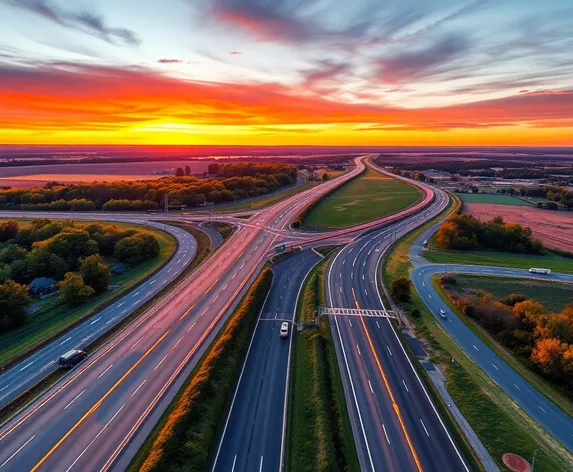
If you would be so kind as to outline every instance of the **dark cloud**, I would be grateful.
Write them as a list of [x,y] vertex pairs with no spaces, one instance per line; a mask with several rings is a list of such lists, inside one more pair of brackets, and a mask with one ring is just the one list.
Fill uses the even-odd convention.
[[451,70],[453,61],[458,58],[461,54],[467,52],[472,46],[471,42],[461,35],[455,35],[442,38],[427,48],[415,51],[409,50],[405,50],[385,57],[378,60],[377,63],[379,70],[378,74],[382,80],[388,83],[398,83],[415,79],[419,79],[426,78],[444,70]]
[[141,42],[137,34],[130,29],[118,27],[111,27],[107,25],[103,17],[95,13],[87,11],[74,11],[62,9],[60,6],[47,0],[2,0],[7,4],[18,7],[35,14],[60,25],[90,34],[108,42],[112,44],[116,44],[121,43],[129,45],[139,45]]

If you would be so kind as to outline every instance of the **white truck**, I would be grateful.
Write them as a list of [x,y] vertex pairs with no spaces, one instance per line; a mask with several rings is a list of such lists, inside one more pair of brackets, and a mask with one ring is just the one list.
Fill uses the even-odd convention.
[[551,270],[550,269],[540,268],[530,268],[529,271],[530,273],[541,274],[550,274],[551,272]]

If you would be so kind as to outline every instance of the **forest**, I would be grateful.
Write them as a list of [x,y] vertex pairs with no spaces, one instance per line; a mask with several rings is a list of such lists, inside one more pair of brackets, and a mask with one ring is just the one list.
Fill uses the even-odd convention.
[[470,214],[455,214],[442,223],[437,232],[437,244],[441,249],[464,250],[475,250],[484,248],[519,253],[539,254],[543,249],[543,244],[538,240],[533,238],[531,229],[515,223],[505,223],[502,217],[498,216],[486,222],[482,222]]
[[233,163],[231,164],[210,164],[209,175],[204,178],[191,175],[189,169],[177,169],[176,176],[152,180],[100,182],[77,184],[61,184],[57,182],[50,182],[43,186],[29,189],[5,188],[0,189],[0,210],[64,211],[85,211],[102,210],[106,211],[147,210],[161,208],[165,199],[165,195],[169,195],[169,204],[175,206],[183,205],[193,207],[207,203],[220,203],[233,201],[265,194],[296,183],[297,173],[296,165],[269,163]]
[[155,236],[139,230],[124,230],[114,225],[103,226],[99,224],[76,225],[71,221],[52,221],[48,219],[37,219],[22,227],[17,221],[11,220],[0,223],[0,333],[21,326],[29,321],[28,307],[32,302],[32,292],[27,285],[40,278],[44,278],[55,281],[51,287],[46,287],[47,292],[59,289],[61,300],[74,306],[93,296],[107,291],[111,276],[111,263],[120,261],[131,266],[159,255],[160,246]]

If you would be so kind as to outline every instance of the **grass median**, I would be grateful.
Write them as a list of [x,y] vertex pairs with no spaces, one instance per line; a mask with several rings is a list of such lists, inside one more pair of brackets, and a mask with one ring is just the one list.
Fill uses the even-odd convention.
[[[30,322],[20,328],[0,334],[0,367],[6,368],[35,351],[80,323],[110,305],[123,296],[130,290],[150,277],[158,271],[171,259],[177,248],[177,242],[171,235],[158,229],[133,224],[113,222],[104,222],[100,224],[112,224],[125,230],[136,229],[154,235],[158,240],[160,247],[160,253],[156,258],[142,262],[123,274],[112,276],[110,284],[117,287],[89,300],[80,306],[72,307],[60,301],[57,294],[39,302],[40,309],[31,316]],[[31,220],[17,220],[27,222]]]
[[320,326],[312,327],[318,306],[325,304],[325,275],[329,259],[328,257],[311,271],[304,283],[297,308],[297,320],[303,323],[307,326],[303,332],[297,333],[294,339],[289,407],[287,450],[287,470],[299,472],[359,471],[359,465],[344,395],[343,387],[330,330],[328,319],[324,316]]
[[303,216],[302,226],[309,228],[338,228],[358,224],[395,213],[414,204],[422,198],[422,192],[414,186],[400,180],[386,176],[367,166],[364,172],[332,191],[305,212]]
[[[416,292],[413,291],[411,301],[401,305],[408,314],[417,308],[420,312],[420,317],[409,317],[418,338],[423,341],[430,356],[431,361],[438,365],[447,377],[446,388],[465,417],[502,470],[507,470],[500,459],[505,452],[514,452],[530,460],[536,449],[536,471],[550,471],[573,470],[573,458],[567,450],[545,431],[478,367],[443,329],[426,307]],[[402,276],[408,276],[412,267],[409,261],[409,249],[416,238],[440,217],[400,239],[385,259],[383,267],[383,278],[385,286],[390,286],[392,280]],[[451,203],[445,213],[455,211],[455,205]],[[452,364],[452,356],[457,361]]]
[[241,368],[256,321],[272,282],[272,271],[266,267],[260,274],[222,329],[213,343],[197,365],[144,444],[130,465],[129,470],[147,472],[173,470],[206,470],[209,464],[211,451],[219,431],[219,427],[224,418],[227,401],[233,390]]

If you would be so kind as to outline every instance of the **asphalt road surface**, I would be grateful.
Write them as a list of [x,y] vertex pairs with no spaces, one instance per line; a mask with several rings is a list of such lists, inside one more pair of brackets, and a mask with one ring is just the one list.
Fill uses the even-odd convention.
[[[46,471],[97,470],[123,470],[185,379],[253,280],[269,250],[293,218],[311,201],[360,172],[365,164],[357,159],[357,168],[352,172],[289,198],[259,213],[236,231],[217,252],[172,291],[172,296],[142,316],[134,323],[0,429],[0,471],[42,470]],[[90,215],[89,217],[111,219],[109,215]],[[114,215],[119,219],[133,216]]]
[[[462,265],[426,264],[417,267],[412,271],[411,276],[415,289],[436,319],[469,357],[525,411],[569,450],[573,452],[573,419],[541,393],[497,355],[462,321],[450,309],[433,288],[431,280],[433,275],[446,272],[451,273],[463,273],[494,276],[523,277],[573,283],[573,275],[552,273],[545,275],[532,274],[523,269]],[[444,310],[447,315],[446,319],[441,318],[439,310]]]
[[[362,470],[384,470],[403,471],[414,470],[437,471],[449,470],[453,471],[468,470],[465,460],[459,451],[413,367],[390,321],[382,317],[334,316],[331,324],[348,404]],[[446,206],[448,200],[443,193],[438,192],[434,203],[420,215],[411,216],[385,229],[366,234],[340,251],[329,268],[327,280],[328,304],[338,308],[384,309],[377,286],[377,269],[380,258],[392,240],[421,224]]]
[[[272,286],[257,323],[242,372],[233,399],[222,436],[217,447],[217,452],[212,470],[224,472],[277,471],[282,470],[284,454],[286,423],[286,401],[291,347],[294,316],[299,292],[307,274],[320,258],[313,250],[306,250],[288,257],[272,267],[274,275]],[[279,337],[280,324],[286,321],[289,325],[289,339]]]
[[[72,349],[80,349],[90,344],[93,340],[102,335],[153,297],[180,274],[196,255],[196,242],[190,233],[180,228],[159,223],[147,222],[144,224],[164,230],[176,238],[178,243],[178,247],[172,258],[161,270],[108,307],[64,334],[42,348],[5,371],[0,376],[0,408],[47,375],[57,369],[57,362],[60,356]],[[45,217],[57,218],[62,216],[50,214]]]

